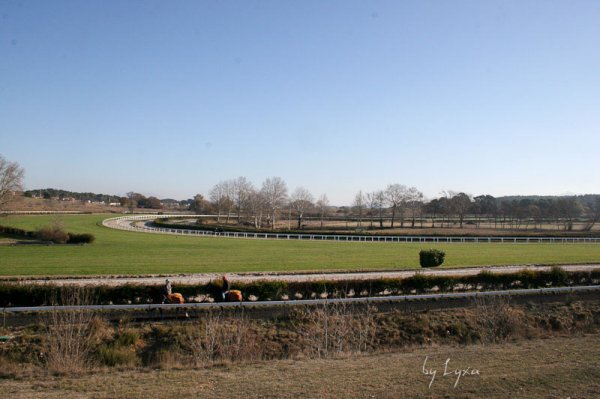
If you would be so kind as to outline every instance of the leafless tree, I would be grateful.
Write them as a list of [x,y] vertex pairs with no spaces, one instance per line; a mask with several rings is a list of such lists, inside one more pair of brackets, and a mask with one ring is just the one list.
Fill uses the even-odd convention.
[[126,194],[127,200],[127,206],[129,210],[130,213],[133,213],[134,209],[137,208],[139,199],[141,196],[141,194],[131,191]]
[[588,222],[584,228],[585,231],[591,231],[594,226],[600,219],[600,198],[596,198],[595,202],[589,205],[588,207],[588,211],[590,218],[589,222]]
[[258,191],[253,188],[250,188],[247,194],[247,207],[251,214],[252,214],[254,227],[257,228],[261,228],[264,210],[267,208],[267,201],[264,196],[262,191]]
[[365,196],[366,205],[369,210],[368,212],[370,217],[370,226],[372,229],[373,225],[373,217],[381,206],[379,200],[379,192],[375,191],[376,192],[367,193]]
[[307,189],[303,187],[298,187],[291,196],[290,201],[291,208],[292,208],[296,211],[298,219],[298,228],[300,229],[302,225],[302,221],[305,213],[310,207],[313,201],[313,197],[311,193]]
[[361,189],[356,195],[354,201],[353,206],[358,216],[358,226],[360,227],[362,224],[362,218],[366,203],[365,197]]
[[385,202],[386,202],[384,190],[379,190],[374,193],[376,198],[377,203],[376,201],[378,212],[379,222],[380,228],[383,228],[383,218]]
[[326,195],[322,194],[316,203],[316,206],[319,213],[320,221],[320,227],[323,228],[323,224],[324,218],[326,215],[328,211],[329,205],[329,201]]
[[218,213],[218,217],[217,222],[221,223],[220,222],[221,216],[223,212],[231,207],[231,200],[228,195],[228,183],[221,181],[214,186],[211,190],[209,194],[211,200],[215,206]]
[[15,192],[24,190],[22,185],[24,174],[24,170],[17,162],[9,162],[0,154],[0,210],[13,199]]
[[414,228],[415,224],[416,215],[421,208],[423,204],[423,193],[418,190],[414,187],[410,187],[407,192],[407,205],[411,212],[411,227]]
[[391,228],[395,227],[394,226],[394,222],[396,214],[399,207],[401,212],[403,212],[403,207],[406,200],[407,187],[403,185],[399,184],[389,184],[385,191],[386,202],[391,206],[392,210]]
[[263,183],[261,191],[266,203],[268,210],[268,218],[273,230],[275,227],[277,212],[284,207],[287,199],[287,187],[285,181],[279,177],[272,177],[266,179]]
[[233,198],[236,209],[237,215],[237,219],[238,225],[241,221],[242,212],[244,208],[247,203],[249,195],[253,188],[252,184],[247,178],[242,176],[232,181],[233,193],[234,194]]

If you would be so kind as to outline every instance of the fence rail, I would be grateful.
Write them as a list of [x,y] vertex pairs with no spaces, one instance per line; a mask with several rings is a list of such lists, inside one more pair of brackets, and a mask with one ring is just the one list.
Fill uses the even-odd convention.
[[429,236],[402,236],[370,235],[332,235],[285,233],[239,232],[219,232],[189,229],[166,228],[135,224],[137,222],[165,218],[188,218],[209,217],[213,215],[132,215],[105,219],[102,224],[107,227],[124,230],[145,232],[159,234],[171,234],[187,236],[217,237],[251,239],[268,239],[314,241],[361,242],[410,243],[533,243],[586,243],[595,244],[600,243],[600,238],[596,237],[540,237],[530,236],[508,237],[499,236],[477,237]]

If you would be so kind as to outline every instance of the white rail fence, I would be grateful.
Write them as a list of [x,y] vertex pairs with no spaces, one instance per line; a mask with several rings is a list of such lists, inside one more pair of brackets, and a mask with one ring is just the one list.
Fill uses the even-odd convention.
[[167,228],[152,226],[145,224],[141,225],[137,222],[153,220],[160,218],[188,218],[209,217],[213,215],[132,215],[105,219],[102,224],[106,227],[131,231],[188,236],[217,237],[251,239],[268,239],[293,240],[351,242],[375,242],[398,243],[530,243],[586,243],[595,244],[600,243],[600,238],[592,237],[539,237],[531,236],[509,237],[463,237],[441,236],[387,236],[365,235],[332,235],[285,233],[239,232],[219,232],[180,228]]

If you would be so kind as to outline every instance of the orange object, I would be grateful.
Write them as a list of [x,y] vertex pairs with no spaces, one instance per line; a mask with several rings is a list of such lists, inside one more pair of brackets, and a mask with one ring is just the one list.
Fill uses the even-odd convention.
[[229,290],[226,294],[226,300],[231,302],[236,301],[237,301],[241,302],[243,299],[241,291],[237,290]]
[[166,296],[167,298],[167,302],[171,304],[182,304],[185,302],[183,297],[182,294],[178,293],[174,293]]

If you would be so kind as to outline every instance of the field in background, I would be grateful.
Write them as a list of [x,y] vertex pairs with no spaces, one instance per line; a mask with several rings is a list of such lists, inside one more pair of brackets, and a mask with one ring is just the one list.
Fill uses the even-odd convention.
[[404,269],[419,268],[418,257],[419,250],[433,246],[446,251],[446,261],[443,268],[490,265],[533,264],[568,264],[600,262],[600,244],[444,244],[363,243],[311,242],[231,239],[168,236],[112,230],[101,226],[101,221],[114,215],[94,215],[34,216],[12,216],[0,218],[0,224],[33,230],[59,220],[69,232],[94,234],[96,238],[95,244],[82,246],[52,246],[34,245],[0,246],[0,275],[67,275],[134,274],[275,271],[385,269]]

